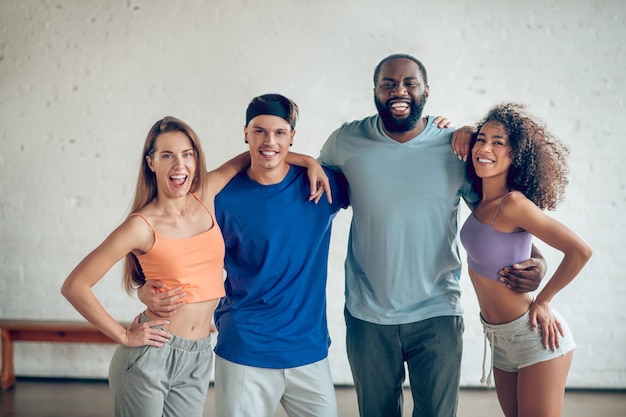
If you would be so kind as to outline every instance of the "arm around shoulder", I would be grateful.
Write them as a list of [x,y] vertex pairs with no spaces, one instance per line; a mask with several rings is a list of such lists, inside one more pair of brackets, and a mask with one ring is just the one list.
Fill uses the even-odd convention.
[[250,155],[248,151],[246,151],[225,162],[217,168],[207,173],[207,177],[208,191],[210,195],[216,195],[240,172],[247,168],[250,164]]
[[312,157],[294,152],[289,152],[286,159],[286,162],[291,165],[301,166],[307,168],[310,185],[310,193],[309,200],[313,200],[316,204],[325,192],[329,203],[332,203],[332,194],[329,180],[320,163]]

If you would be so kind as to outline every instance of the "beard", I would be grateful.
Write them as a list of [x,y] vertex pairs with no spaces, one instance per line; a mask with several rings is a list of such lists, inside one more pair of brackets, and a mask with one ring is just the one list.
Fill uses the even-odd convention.
[[408,132],[414,128],[421,117],[426,101],[425,92],[416,103],[413,99],[410,103],[410,112],[408,116],[404,118],[399,118],[393,115],[389,105],[381,102],[376,95],[374,98],[376,107],[386,130],[392,133],[397,133]]

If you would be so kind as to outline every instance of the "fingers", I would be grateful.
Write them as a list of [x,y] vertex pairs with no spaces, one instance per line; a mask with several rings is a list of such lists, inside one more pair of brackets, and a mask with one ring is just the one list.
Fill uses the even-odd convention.
[[463,155],[462,157],[461,154],[463,150],[461,146],[459,141],[453,141],[452,143],[452,147],[454,152],[457,157],[462,160],[463,159]]
[[187,294],[181,291],[181,288],[176,288],[165,292],[156,294],[153,299],[153,302],[146,303],[150,311],[154,314],[162,318],[172,317],[178,309],[185,305],[184,299]]
[[313,201],[316,205],[317,204],[325,191],[327,198],[328,202],[332,204],[332,195],[331,191],[330,184],[328,177],[324,175],[324,176],[317,177],[312,179],[309,179],[311,192],[309,197],[309,201]]
[[328,203],[331,204],[332,204],[332,194],[329,180],[327,179],[329,178],[325,178],[324,182],[323,180],[322,183],[323,187],[326,194]]
[[185,305],[185,302],[182,301],[171,304],[166,304],[160,307],[159,311],[163,313],[167,313],[174,312],[178,309]]
[[329,181],[327,177],[323,178],[320,178],[315,181],[310,181],[311,187],[311,193],[309,197],[309,201],[313,201],[316,205],[318,203],[324,193],[326,193],[327,201],[332,205],[332,195]]
[[454,124],[449,120],[445,117],[441,116],[437,116],[434,121],[434,124],[439,128],[450,128],[454,126]]
[[309,201],[313,201],[316,205],[320,198],[323,191],[323,188],[318,186],[318,182],[320,182],[316,179],[310,178],[309,177],[310,189]]
[[169,312],[178,308],[185,304],[183,301],[187,294],[181,290],[183,288],[175,288],[166,292],[160,293],[155,297],[153,305],[151,306],[151,310],[156,309],[163,312]]
[[170,340],[171,334],[157,326],[163,326],[169,324],[169,320],[149,320],[151,321],[141,322],[141,323],[134,321],[133,322],[127,331],[128,341],[125,346],[130,347],[148,346],[161,347]]
[[167,324],[170,322],[166,320],[157,320],[141,323],[147,325],[138,332],[138,334],[141,338],[141,343],[144,345],[154,346],[157,347],[161,347],[170,340],[171,334],[168,332],[157,327],[151,327],[154,326],[158,326],[154,323],[160,322],[159,323]]
[[162,305],[184,304],[183,299],[187,296],[186,292],[183,292],[181,288],[177,288],[162,294],[166,295],[160,299]]
[[533,275],[537,274],[537,270],[541,265],[540,261],[535,258],[530,258],[520,262],[516,263],[506,268],[513,273],[524,277],[531,280]]
[[558,340],[556,337],[554,327],[549,322],[549,320],[544,320],[540,319],[538,320],[536,315],[531,314],[531,327],[533,332],[537,333],[539,325],[541,328],[541,332],[542,344],[545,350],[550,349],[554,351],[556,346],[558,346]]
[[558,346],[558,338],[556,332],[556,327],[548,323],[541,324],[542,341],[542,345],[546,350],[550,350],[554,351]]
[[316,205],[318,203],[322,196],[324,192],[324,188],[319,181],[314,186],[312,182],[311,189],[311,193],[309,197],[309,201],[313,201]]
[[558,320],[555,320],[555,323],[559,333],[562,336],[560,337],[564,337],[565,335],[564,330],[561,324]]
[[[504,268],[509,275],[513,275],[520,279],[524,280],[525,291],[535,291],[540,285],[545,271],[543,261],[542,259],[534,258],[529,258],[529,259],[516,263],[509,267]],[[518,288],[517,292],[521,292]]]
[[157,329],[151,329],[144,337],[145,345],[157,347],[161,347],[165,344],[168,343],[171,337],[171,334],[165,331]]
[[537,317],[535,313],[531,311],[530,318],[530,325],[532,330],[536,333],[538,332],[538,328]]
[[323,193],[323,190],[320,186],[314,193],[310,194],[309,199],[309,201],[313,201],[316,205],[319,201]]
[[542,305],[538,305],[533,302],[531,308],[530,321],[531,327],[535,332],[536,330],[537,321],[541,329],[542,335],[541,335],[543,347],[547,350],[549,349],[553,351],[560,347],[559,335],[564,336],[563,328],[552,312],[549,306]]
[[511,274],[507,271],[501,271],[499,280],[505,284],[509,288],[517,292],[528,292],[534,290],[525,279]]
[[460,158],[458,159],[462,159],[467,156],[467,152],[465,150],[466,146],[463,137],[461,133],[456,133],[459,131],[456,131],[453,135],[452,143],[451,143],[454,153]]
[[554,342],[555,348],[559,348],[560,346],[559,335],[564,338],[565,334],[563,328],[561,324],[558,320],[555,319],[554,324],[554,336],[555,340]]
[[542,342],[545,349],[547,350],[552,343],[552,336],[551,327],[549,326],[542,326]]
[[540,274],[539,270],[533,268],[519,269],[525,263],[513,264],[512,267],[506,267],[499,271],[500,275],[500,281],[505,283],[507,287],[512,289],[517,292],[530,292],[535,290],[539,287],[540,281]]
[[182,307],[185,303],[184,302],[180,302],[175,304],[170,304],[159,306],[154,308],[150,308],[150,311],[157,316],[163,318],[172,317],[177,312],[178,308]]
[[142,325],[144,325],[147,327],[151,328],[157,326],[163,326],[171,324],[169,320],[162,319],[158,319],[156,320],[150,320],[142,323]]
[[464,126],[456,130],[453,134],[451,144],[453,150],[460,160],[466,161],[470,152],[470,147],[473,134],[472,128],[468,126]]
[[[550,348],[554,350],[554,330],[552,325],[549,320],[541,317],[537,317],[537,320],[541,328],[541,337],[543,346],[546,350]],[[531,318],[531,327],[535,332],[537,331],[536,327],[533,327]]]
[[560,347],[559,338],[559,329],[556,327],[558,326],[554,326],[551,334],[552,338],[551,343],[551,347],[553,351]]
[[163,282],[156,280],[147,280],[144,284],[144,286],[150,287],[155,290],[165,288],[166,286]]
[[516,263],[512,265],[513,269],[518,270],[524,270],[532,268],[535,268],[537,265],[537,261],[532,258],[529,258],[524,261]]
[[462,162],[467,162],[467,158],[468,158],[467,154],[464,154],[462,149],[453,149],[454,152],[458,159],[464,161]]

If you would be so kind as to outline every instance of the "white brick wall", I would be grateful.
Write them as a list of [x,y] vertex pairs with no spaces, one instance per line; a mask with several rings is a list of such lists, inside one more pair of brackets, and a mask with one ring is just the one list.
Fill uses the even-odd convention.
[[[428,68],[431,95],[426,112],[446,115],[459,125],[472,123],[498,101],[523,101],[572,147],[572,173],[567,201],[553,214],[588,240],[596,252],[582,274],[553,303],[568,319],[579,344],[568,382],[569,387],[626,388],[625,321],[624,239],[625,175],[621,160],[626,152],[621,126],[625,116],[626,4],[622,1],[552,0],[392,1],[320,0],[222,0],[187,2],[155,1],[3,0],[0,4],[0,318],[79,318],[58,291],[70,270],[123,219],[132,196],[141,146],[150,124],[166,113],[188,121],[202,136],[210,167],[243,150],[242,129],[245,106],[254,95],[275,91],[295,99],[302,111],[294,151],[316,155],[328,134],[342,122],[374,113],[371,74],[379,59],[393,52],[408,52],[422,59]],[[16,347],[16,369],[19,375],[105,377],[112,347],[27,344]],[[343,260],[350,215],[347,211],[336,219],[330,264],[329,303],[330,327],[334,341],[330,356],[336,383],[352,383],[343,342]],[[483,344],[473,291],[464,277],[466,333],[462,385],[478,385]],[[129,320],[141,307],[122,293],[117,266],[95,289],[105,306],[120,320]],[[560,258],[553,250],[540,246],[553,267]]]

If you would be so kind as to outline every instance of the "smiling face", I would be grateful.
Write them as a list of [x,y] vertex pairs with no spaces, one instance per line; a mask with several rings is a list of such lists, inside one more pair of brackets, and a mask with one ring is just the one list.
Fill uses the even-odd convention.
[[476,174],[483,179],[497,177],[501,177],[506,183],[506,176],[511,163],[510,153],[512,149],[509,142],[509,138],[502,124],[494,122],[487,122],[482,127],[472,148],[472,161]]
[[423,109],[428,97],[428,87],[417,63],[407,58],[394,58],[382,64],[374,90],[376,107],[383,121],[385,128],[390,132],[408,132],[415,128],[418,121],[421,117]]
[[249,149],[251,157],[251,165],[248,172],[251,178],[260,183],[266,184],[280,181],[289,170],[289,166],[285,160],[291,144],[295,135],[295,130],[292,129],[289,122],[281,117],[267,114],[263,114],[255,117],[249,121],[247,126],[244,129],[245,138],[249,145]]
[[196,157],[192,143],[188,136],[178,130],[159,134],[155,141],[155,151],[150,155],[146,156],[146,160],[149,167],[156,176],[157,189],[173,197],[186,196],[189,192],[195,177],[197,164]]

